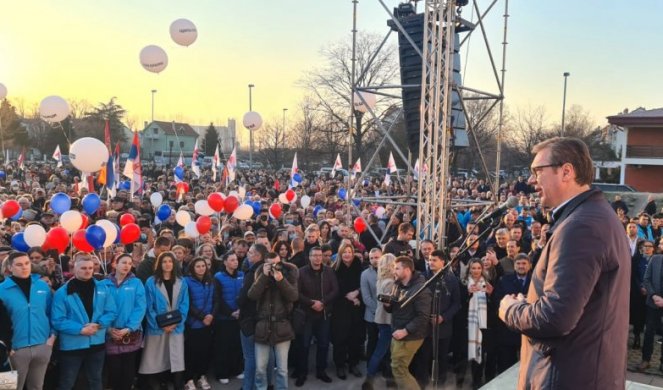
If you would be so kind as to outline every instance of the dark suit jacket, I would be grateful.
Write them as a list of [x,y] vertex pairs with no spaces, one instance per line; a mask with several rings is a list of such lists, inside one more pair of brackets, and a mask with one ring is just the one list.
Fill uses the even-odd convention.
[[663,296],[663,286],[661,286],[661,275],[663,259],[663,255],[655,255],[651,257],[644,276],[643,284],[647,292],[647,298],[646,303],[648,307],[657,308],[653,302],[652,297],[654,295]]
[[[457,312],[461,309],[460,286],[459,281],[449,268],[441,277],[442,281],[440,288],[440,292],[438,296],[438,313],[445,320],[438,326],[439,338],[450,338],[452,335],[452,329],[453,319]],[[430,270],[423,271],[426,280],[430,279],[433,275]],[[429,287],[434,297],[436,287],[434,282]]]
[[533,273],[526,303],[514,304],[505,314],[505,323],[512,329],[523,333],[518,389],[624,389],[627,351],[629,290],[631,267],[629,246],[621,223],[599,189],[591,189],[573,198],[561,211],[550,231],[547,244]]
[[[493,300],[499,303],[504,296],[514,294],[521,294],[526,295],[531,281],[531,275],[527,275],[524,287],[515,272],[502,276],[495,288],[493,295]],[[497,343],[500,345],[513,346],[517,346],[521,345],[521,334],[507,328],[503,321],[500,320],[497,324],[496,329],[496,333]]]

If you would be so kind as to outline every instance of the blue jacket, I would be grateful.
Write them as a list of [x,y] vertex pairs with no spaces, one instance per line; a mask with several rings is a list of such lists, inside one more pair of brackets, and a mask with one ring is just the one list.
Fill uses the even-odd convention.
[[142,321],[145,316],[146,310],[146,298],[145,289],[141,281],[131,272],[118,287],[116,283],[115,275],[111,275],[104,282],[114,299],[117,307],[117,318],[112,322],[111,327],[119,329],[129,328],[131,331],[142,330]]
[[173,333],[179,334],[184,332],[184,325],[189,309],[189,297],[187,285],[184,279],[178,278],[173,287],[173,297],[175,301],[171,308],[169,304],[167,295],[164,284],[157,285],[153,276],[150,276],[146,282],[145,286],[147,302],[147,307],[146,318],[147,322],[146,335],[160,335],[164,334],[163,329],[159,328],[156,319],[157,315],[165,313],[174,310],[179,310],[182,316],[182,320],[175,329]]
[[238,269],[233,277],[225,271],[220,271],[215,274],[215,278],[218,285],[218,293],[220,293],[220,297],[218,299],[218,307],[219,309],[215,315],[215,317],[224,320],[233,320],[230,314],[238,309],[238,300],[244,281],[244,273]]
[[12,349],[18,349],[31,346],[44,344],[53,332],[50,325],[49,317],[51,309],[52,299],[52,294],[48,285],[40,279],[39,275],[33,274],[31,276],[30,302],[28,302],[25,295],[17,284],[9,277],[4,282],[0,284],[0,298],[3,302],[11,319],[13,326]]
[[205,326],[202,321],[206,315],[213,314],[214,302],[214,284],[210,279],[210,282],[206,284],[191,276],[186,276],[185,279],[189,295],[189,311],[187,316],[186,325],[194,329],[204,328]]
[[[57,331],[60,338],[60,349],[65,351],[72,350],[86,349],[96,345],[104,344],[106,330],[113,322],[118,314],[115,301],[105,282],[94,280],[95,287],[92,318],[89,318],[82,301],[77,293],[68,294],[67,288],[70,282],[66,283],[56,291],[54,295],[51,316],[52,327]],[[96,323],[100,325],[100,329],[92,336],[87,336],[79,333],[87,323]]]

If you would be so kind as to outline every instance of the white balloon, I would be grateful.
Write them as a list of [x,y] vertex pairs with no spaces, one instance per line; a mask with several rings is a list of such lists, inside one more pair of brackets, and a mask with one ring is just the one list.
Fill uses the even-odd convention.
[[185,227],[190,221],[191,223],[191,216],[189,212],[184,210],[179,210],[176,214],[175,219],[176,217],[176,221],[180,226]]
[[239,187],[238,196],[239,194],[240,199],[244,199],[244,198],[246,194],[246,188],[244,186],[240,186],[242,187]]
[[185,225],[187,226],[184,226],[184,230],[187,236],[191,238],[197,238],[200,234],[197,229],[195,221],[190,221],[190,222]]
[[31,225],[27,226],[24,232],[24,239],[27,245],[31,247],[37,247],[42,246],[46,239],[46,232],[44,228],[40,225],[36,224]]
[[148,45],[142,49],[139,56],[141,65],[147,70],[154,73],[159,73],[167,67],[168,63],[168,57],[165,51],[161,47],[154,45]]
[[285,193],[281,193],[279,196],[279,201],[283,204],[289,204],[290,202],[288,201],[286,196]]
[[98,172],[101,168],[105,166],[109,158],[108,148],[98,139],[89,137],[84,137],[77,140],[71,145],[69,155],[70,160],[73,165],[82,172],[89,173]]
[[259,113],[252,111],[250,111],[245,114],[243,118],[243,123],[244,127],[250,130],[259,130],[262,125],[262,119]]
[[190,21],[186,19],[178,19],[171,23],[170,28],[170,35],[174,42],[180,45],[187,47],[195,42],[197,38],[197,30],[195,25]]
[[7,94],[7,89],[5,85],[1,83],[0,84],[0,100],[2,100],[6,98]]
[[106,248],[114,243],[118,235],[118,231],[115,225],[108,220],[104,219],[96,222],[95,225],[99,226],[104,230],[106,234],[106,238],[103,247]]
[[380,206],[375,210],[375,214],[378,218],[382,219],[384,215],[386,211],[386,210],[384,207]]
[[251,218],[254,212],[252,206],[245,204],[244,204],[240,206],[234,211],[233,216],[239,220],[247,220]]
[[70,113],[70,109],[69,105],[66,100],[59,96],[48,96],[41,101],[39,108],[40,117],[44,120],[50,123],[54,123],[62,121],[68,117]]
[[161,193],[159,192],[155,192],[150,195],[150,201],[153,207],[158,207],[162,204],[163,200],[163,197]]
[[310,204],[311,200],[310,196],[306,195],[303,195],[300,200],[300,203],[303,208],[307,208]]
[[194,204],[195,212],[200,215],[204,216],[208,216],[214,214],[215,212],[209,205],[207,201],[207,200],[202,199],[204,200],[199,200]]
[[237,198],[239,202],[240,200],[240,196],[238,192],[234,190],[228,193],[228,196],[233,196]]
[[[376,102],[376,95],[372,93],[366,91],[354,92],[354,106],[355,110],[364,113],[368,111],[367,105],[370,109],[374,109]],[[363,102],[360,97],[360,94],[366,102],[366,106]]]
[[63,213],[60,217],[60,224],[66,229],[69,234],[71,234],[80,229],[83,222],[83,218],[79,211],[73,210],[68,210]]

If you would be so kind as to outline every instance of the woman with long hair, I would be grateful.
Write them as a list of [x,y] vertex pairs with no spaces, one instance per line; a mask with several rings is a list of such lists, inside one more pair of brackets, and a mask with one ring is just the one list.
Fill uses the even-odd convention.
[[[159,376],[171,372],[176,389],[184,388],[183,374],[185,370],[184,357],[184,325],[189,309],[189,296],[187,286],[181,275],[181,269],[175,256],[172,252],[163,252],[156,258],[154,274],[148,278],[145,284],[147,303],[146,317],[147,321],[145,344],[139,371],[140,374],[150,375],[151,388],[159,388]],[[168,319],[180,319],[172,324]]]
[[244,274],[239,268],[239,262],[236,254],[232,251],[225,254],[223,258],[223,267],[214,277],[216,286],[217,302],[216,310],[214,314],[215,346],[217,353],[215,357],[215,374],[218,381],[223,384],[229,383],[229,378],[234,377],[242,379],[243,363],[243,356],[241,348],[238,299],[244,280]]
[[285,260],[289,259],[291,255],[291,251],[290,246],[287,241],[276,241],[272,247],[272,252],[278,254],[280,258]]
[[197,248],[196,253],[196,258],[203,258],[206,262],[209,269],[212,274],[216,272],[220,269],[221,263],[220,259],[217,258],[215,249],[213,244],[209,243],[203,243]]
[[485,365],[484,361],[485,355],[484,347],[489,341],[484,338],[488,329],[488,297],[493,291],[493,287],[488,281],[484,267],[484,263],[482,259],[476,258],[469,259],[467,272],[465,278],[469,298],[468,305],[468,359],[472,364],[472,369],[473,387],[477,388],[481,386]]
[[339,249],[334,267],[338,281],[339,291],[339,297],[334,304],[331,322],[331,331],[334,361],[337,368],[337,376],[341,379],[346,379],[346,365],[351,373],[358,377],[363,376],[357,366],[360,360],[362,345],[362,335],[364,331],[363,311],[360,293],[360,281],[362,269],[361,261],[355,256],[354,249],[351,244],[342,244]]
[[[366,382],[368,383],[367,388],[372,388],[373,380],[379,369],[384,358],[388,354],[392,336],[391,321],[391,314],[386,311],[382,302],[378,302],[374,321],[378,327],[378,337],[375,349],[367,364],[367,369]],[[396,257],[392,254],[385,254],[381,256],[378,265],[377,272],[376,291],[378,295],[392,295],[395,280],[393,272]]]
[[121,254],[112,260],[115,264],[115,271],[109,275],[105,282],[115,301],[117,308],[117,316],[108,330],[106,337],[106,361],[110,387],[115,390],[131,390],[136,373],[136,360],[143,341],[142,328],[142,322],[146,312],[146,296],[145,289],[141,281],[131,272],[133,261],[131,254]]
[[215,304],[215,292],[213,281],[204,257],[196,257],[189,264],[189,276],[184,277],[189,291],[189,311],[186,322],[185,337],[185,363],[186,367],[185,380],[185,390],[195,390],[197,385],[204,390],[211,389],[206,377],[209,367],[209,363],[212,357],[212,335],[213,311]]
[[331,240],[331,227],[330,223],[325,220],[318,222],[320,233],[320,241],[321,245],[326,244]]

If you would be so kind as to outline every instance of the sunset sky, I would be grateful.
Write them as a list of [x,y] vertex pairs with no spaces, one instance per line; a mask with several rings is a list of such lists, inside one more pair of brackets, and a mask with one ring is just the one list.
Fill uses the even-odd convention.
[[[127,110],[137,127],[150,118],[151,89],[158,89],[155,100],[155,120],[182,119],[198,126],[214,122],[225,126],[228,117],[236,117],[241,128],[241,116],[248,110],[248,83],[254,83],[253,104],[266,121],[281,120],[282,108],[288,107],[288,120],[294,120],[298,114],[296,108],[305,91],[296,85],[304,72],[320,65],[319,50],[327,44],[351,39],[352,5],[351,0],[258,0],[136,1],[32,0],[18,1],[2,0],[0,39],[0,80],[7,88],[9,101],[22,100],[26,107],[31,107],[47,95],[59,95],[69,100],[85,99],[94,104],[114,96]],[[655,0],[624,2],[591,0],[581,1],[537,1],[511,0],[507,57],[506,102],[511,112],[530,106],[544,106],[551,122],[560,120],[564,71],[570,72],[567,105],[580,104],[599,125],[605,124],[605,117],[627,108],[662,106],[663,62],[663,2]],[[470,40],[466,85],[496,92],[479,34]],[[384,36],[387,32],[387,14],[377,0],[359,0],[358,29]],[[143,69],[138,60],[139,51],[148,44],[160,45],[169,55],[169,66],[158,76]],[[198,40],[188,48],[176,45],[169,37],[169,23],[178,18],[188,18],[198,26]],[[502,13],[504,0],[500,0],[487,23],[494,56],[501,63]],[[462,15],[469,20],[472,11],[467,6]],[[384,0],[391,9],[400,1]]]

